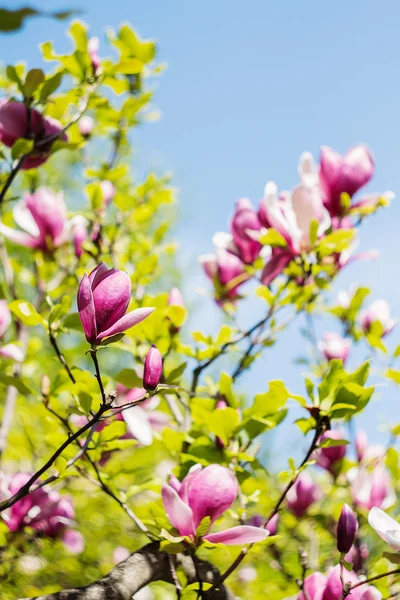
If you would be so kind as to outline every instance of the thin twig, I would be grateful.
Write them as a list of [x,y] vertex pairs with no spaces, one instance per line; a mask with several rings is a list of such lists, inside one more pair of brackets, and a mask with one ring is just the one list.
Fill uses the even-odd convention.
[[49,339],[52,346],[58,358],[63,366],[69,377],[72,382],[72,383],[76,383],[76,380],[70,368],[67,363],[65,358],[58,345],[55,337],[51,330],[51,328],[49,328]]
[[97,357],[97,351],[96,349],[92,349],[89,351],[93,362],[95,367],[96,379],[97,379],[101,394],[102,401],[103,405],[106,404],[106,396],[102,380],[101,375],[100,369]]

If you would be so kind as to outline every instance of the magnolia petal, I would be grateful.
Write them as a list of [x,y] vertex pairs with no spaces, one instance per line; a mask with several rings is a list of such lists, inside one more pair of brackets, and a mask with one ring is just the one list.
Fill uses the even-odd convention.
[[193,518],[193,513],[190,507],[182,500],[174,489],[169,484],[164,484],[162,488],[162,500],[167,515],[171,523],[178,531],[182,536],[193,536],[195,533]]
[[234,545],[251,544],[265,540],[269,534],[268,530],[252,526],[239,526],[204,536],[204,539],[212,543],[220,543],[228,545]]
[[40,240],[34,237],[27,233],[22,232],[13,229],[7,226],[0,222],[0,232],[3,236],[19,245],[26,247],[35,248],[40,245]]
[[21,362],[24,360],[24,353],[22,349],[18,346],[14,344],[8,344],[0,348],[0,356],[6,358],[10,358],[16,361]]
[[63,541],[65,545],[72,554],[78,554],[83,552],[85,546],[85,542],[83,537],[77,530],[67,529],[63,537]]
[[97,340],[98,342],[107,337],[122,333],[136,325],[148,317],[155,309],[147,307],[145,308],[139,308],[132,311],[128,313],[115,322],[111,327],[104,331],[100,332],[97,336]]
[[34,218],[33,217],[31,212],[28,208],[25,200],[20,200],[22,201],[17,202],[13,210],[13,216],[16,223],[19,227],[29,234],[34,237],[39,237],[40,231]]
[[394,519],[385,513],[384,511],[377,507],[373,507],[370,511],[368,517],[368,521],[370,525],[376,532],[381,538],[389,543],[387,536],[389,531],[391,535],[391,539],[393,538],[393,534],[397,531],[400,532],[400,524]]
[[91,285],[87,274],[85,274],[81,281],[78,292],[77,299],[79,315],[82,323],[86,338],[91,343],[96,341],[97,330],[96,327],[95,310]]
[[148,413],[139,406],[134,406],[122,412],[123,418],[127,425],[129,430],[135,439],[137,439],[143,446],[150,446],[153,441],[153,435]]

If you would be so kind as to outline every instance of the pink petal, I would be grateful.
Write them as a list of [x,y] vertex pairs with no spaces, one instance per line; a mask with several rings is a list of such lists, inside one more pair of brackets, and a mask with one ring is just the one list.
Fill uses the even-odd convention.
[[178,531],[182,536],[192,536],[195,534],[195,530],[193,520],[193,514],[191,508],[183,502],[175,490],[169,484],[164,484],[162,488],[162,500],[167,515],[171,523]]
[[96,341],[97,330],[96,329],[95,311],[92,291],[90,282],[86,273],[81,281],[78,292],[77,298],[79,315],[83,326],[86,338],[91,343]]
[[265,266],[261,276],[262,283],[267,286],[269,286],[277,276],[281,274],[283,270],[287,267],[292,260],[293,256],[290,252],[277,250],[276,252]]
[[14,344],[8,344],[0,348],[0,356],[6,358],[10,358],[16,361],[21,362],[24,360],[24,353],[21,348]]
[[98,284],[103,278],[107,273],[109,270],[106,265],[102,262],[100,262],[98,266],[94,269],[93,269],[89,275],[89,280],[92,286],[94,287],[98,285]]
[[269,534],[268,530],[251,526],[239,526],[205,536],[203,538],[212,543],[220,543],[228,545],[238,545],[256,543],[265,540]]
[[40,239],[32,236],[27,233],[24,233],[13,229],[7,226],[0,222],[0,233],[5,237],[13,242],[25,247],[36,248],[40,246]]
[[146,307],[133,310],[122,317],[117,321],[108,329],[99,333],[97,337],[98,342],[107,337],[122,333],[136,325],[148,317],[155,309]]
[[65,544],[71,553],[76,554],[83,552],[85,546],[85,542],[83,536],[77,531],[68,529],[65,533],[63,539],[64,544]]
[[153,441],[153,437],[152,428],[149,421],[149,417],[145,410],[144,410],[139,406],[134,406],[122,412],[123,418],[127,425],[129,430],[135,439],[137,439],[143,446],[150,446]]

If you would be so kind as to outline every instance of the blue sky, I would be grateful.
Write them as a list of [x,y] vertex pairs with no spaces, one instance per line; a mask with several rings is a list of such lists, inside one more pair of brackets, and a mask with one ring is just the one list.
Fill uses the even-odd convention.
[[[180,260],[186,271],[186,293],[206,285],[196,262],[197,255],[211,250],[211,236],[215,230],[225,229],[236,199],[246,196],[258,203],[267,179],[274,179],[281,188],[290,188],[297,180],[297,160],[302,151],[309,150],[317,157],[321,144],[330,145],[342,152],[357,142],[366,142],[373,150],[376,160],[376,174],[368,189],[372,191],[393,190],[398,196],[400,190],[399,83],[400,38],[398,32],[400,5],[394,0],[352,0],[338,0],[333,4],[310,0],[292,1],[252,0],[246,3],[237,0],[199,1],[180,0],[114,1],[96,0],[35,0],[34,6],[52,10],[79,7],[93,34],[102,38],[105,27],[129,20],[143,36],[155,37],[159,45],[159,56],[168,63],[168,69],[160,81],[156,96],[162,115],[160,123],[145,126],[135,134],[139,171],[152,167],[160,171],[173,170],[180,193],[180,218],[176,235],[181,247]],[[377,247],[383,252],[379,261],[352,265],[341,276],[336,289],[358,282],[371,287],[375,298],[385,297],[390,302],[394,314],[400,316],[398,274],[400,198],[361,229],[361,249]],[[243,389],[262,392],[268,378],[284,378],[292,391],[302,392],[302,368],[291,364],[303,342],[293,327],[277,346],[260,360],[252,375],[242,378]],[[52,38],[60,51],[69,46],[63,35],[65,24],[43,19],[31,21],[19,35],[0,35],[0,55],[5,63],[28,58],[30,68],[40,64],[39,42]],[[374,439],[383,438],[378,425],[400,420],[399,396],[393,388],[380,388],[361,423]],[[211,300],[198,319],[210,331],[220,320]],[[285,425],[277,440],[277,448],[287,445]],[[253,306],[242,315],[245,322],[252,318]],[[397,332],[392,334],[392,346],[400,340]]]

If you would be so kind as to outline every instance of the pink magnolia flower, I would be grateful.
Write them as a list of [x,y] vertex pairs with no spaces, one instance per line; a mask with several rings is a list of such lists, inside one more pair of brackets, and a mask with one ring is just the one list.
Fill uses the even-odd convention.
[[351,508],[346,504],[344,504],[337,525],[337,547],[340,553],[348,553],[353,545],[358,526],[357,517]]
[[128,439],[135,438],[142,446],[148,446],[152,444],[153,440],[153,431],[160,432],[166,427],[170,425],[170,416],[163,411],[155,410],[160,402],[159,398],[155,396],[136,405],[134,404],[145,397],[146,391],[144,388],[135,388],[129,389],[122,386],[118,386],[118,404],[123,405],[128,403],[132,403],[132,407],[124,410],[118,417],[126,422],[128,429],[128,433],[123,438]]
[[209,254],[200,256],[199,260],[203,267],[206,274],[209,278],[217,287],[217,294],[219,299],[228,299],[233,300],[238,298],[238,289],[242,284],[250,279],[250,275],[246,272],[245,265],[239,257],[223,248],[220,247],[216,249],[216,254]]
[[[27,526],[37,531],[40,535],[54,539],[62,539],[72,553],[81,553],[84,547],[84,542],[80,533],[72,529],[74,522],[75,512],[70,499],[49,488],[44,486],[15,503],[8,511],[5,520],[10,531],[21,531]],[[30,479],[31,475],[23,473],[19,473],[10,477],[8,484],[8,491],[10,495],[14,495]]]
[[[340,575],[340,564],[329,570],[328,577],[318,572],[309,575],[304,582],[304,592],[302,591],[297,595],[297,600],[339,600],[342,594],[342,585]],[[381,600],[382,596],[374,587],[367,584],[356,588],[352,591],[350,596],[352,600]],[[344,582],[349,582],[353,585],[359,583],[358,577],[354,572],[345,570],[344,573]]]
[[[0,102],[0,139],[7,147],[12,147],[17,140],[21,138],[27,138],[35,140],[35,148],[31,153],[24,161],[21,167],[23,169],[29,169],[38,167],[48,159],[53,142],[58,138],[64,141],[68,139],[61,125],[57,120],[47,116],[43,116],[40,112],[35,109],[30,109],[29,128],[28,132],[28,112],[27,108],[23,103],[2,99]],[[49,142],[45,143],[46,138],[51,138]]]
[[144,365],[143,386],[146,390],[151,391],[155,391],[160,382],[162,375],[162,356],[160,352],[155,345],[152,345],[147,354]]
[[[275,536],[278,528],[279,514],[277,513],[269,520],[265,528],[268,530],[271,536]],[[249,524],[256,527],[263,527],[266,520],[264,516],[258,515],[254,515],[248,522]]]
[[[317,464],[330,472],[330,473],[335,474],[339,465],[346,453],[346,444],[337,446],[325,447],[320,448],[315,452],[315,456]],[[339,440],[343,439],[341,432],[334,430],[328,430],[320,437],[320,442],[322,442],[326,439]]]
[[75,254],[77,258],[80,258],[83,252],[83,244],[87,241],[88,237],[88,222],[86,218],[81,215],[75,215],[70,221],[73,242],[75,250]]
[[351,346],[351,341],[342,337],[338,334],[329,332],[324,334],[323,341],[319,342],[318,347],[319,349],[328,361],[335,359],[339,359],[346,363]]
[[394,328],[396,321],[391,316],[390,307],[386,300],[376,300],[365,310],[361,311],[360,315],[361,325],[365,333],[368,334],[375,324],[380,324],[382,331],[382,337],[386,335]]
[[305,514],[310,506],[321,498],[321,492],[319,488],[308,473],[305,472],[301,473],[296,482],[289,491],[286,497],[288,508],[299,518]]
[[116,190],[114,185],[111,181],[107,180],[104,180],[100,182],[100,186],[103,196],[103,200],[106,207],[111,203],[116,193]]
[[231,229],[233,241],[239,251],[239,255],[242,261],[247,264],[252,264],[260,253],[262,246],[252,234],[257,233],[262,229],[256,212],[249,199],[244,198],[237,202],[235,212],[231,224]]
[[318,224],[317,236],[322,236],[330,226],[330,217],[323,205],[322,197],[317,174],[312,156],[308,153],[304,153],[300,159],[299,166],[300,184],[291,192],[285,192],[278,196],[276,183],[268,182],[265,187],[264,197],[261,204],[259,215],[262,222],[274,228],[285,239],[292,254],[297,256],[304,249],[308,248],[310,244],[310,232],[311,224],[315,219]]
[[347,475],[350,482],[350,490],[355,504],[368,510],[375,507],[386,509],[393,505],[396,500],[390,477],[384,466],[380,463],[371,470],[363,466],[353,468],[348,471]]
[[357,459],[360,463],[362,461],[365,455],[368,445],[367,435],[366,435],[365,431],[361,431],[357,433],[355,440],[355,445],[356,449]]
[[80,119],[78,123],[79,130],[81,134],[84,138],[89,138],[93,130],[94,126],[94,121],[92,117],[88,115],[83,115]]
[[155,308],[138,308],[126,314],[131,295],[131,281],[128,275],[122,271],[113,268],[109,269],[104,263],[100,263],[89,275],[85,274],[81,281],[78,291],[78,309],[87,341],[92,344],[99,344],[104,338],[116,335],[124,332],[145,319],[153,312]]
[[45,187],[41,187],[34,193],[30,194],[28,193],[24,194],[23,200],[16,204],[13,211],[14,221],[25,231],[15,230],[0,223],[0,231],[5,237],[18,244],[23,246],[37,249],[47,252],[51,251],[58,247],[65,242],[67,233],[67,211],[64,199],[63,192],[54,193],[51,189]]
[[[11,312],[8,308],[6,300],[0,298],[0,339],[2,339],[11,324],[12,320]],[[24,357],[24,354],[21,348],[15,344],[10,343],[0,347],[0,357],[12,359],[19,362],[23,361]]]
[[385,513],[384,511],[377,507],[373,507],[370,511],[368,517],[368,521],[371,526],[378,534],[389,546],[393,551],[400,552],[400,524],[394,519]]
[[360,144],[350,149],[343,157],[331,148],[326,146],[322,147],[321,151],[320,172],[320,180],[324,198],[324,203],[331,216],[339,216],[343,213],[343,209],[341,205],[341,194],[346,193],[351,197],[370,180],[374,172],[374,161],[371,153],[367,146]]
[[[192,542],[196,542],[196,530],[204,518],[210,517],[210,526],[230,508],[238,493],[238,485],[235,475],[228,469],[216,464],[202,469],[200,465],[195,465],[181,483],[174,477],[169,484],[164,484],[162,490],[162,498],[165,510],[171,523],[178,531],[180,535],[188,537]],[[264,529],[245,525],[214,533],[203,535],[202,538],[212,543],[220,543],[231,545],[253,543],[264,540],[270,533]]]
[[90,56],[92,65],[93,72],[95,75],[98,73],[100,65],[99,48],[100,44],[99,43],[99,38],[95,36],[89,39],[88,44],[88,52]]

